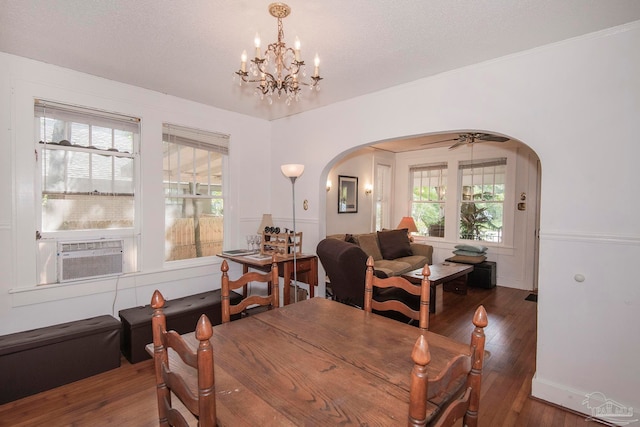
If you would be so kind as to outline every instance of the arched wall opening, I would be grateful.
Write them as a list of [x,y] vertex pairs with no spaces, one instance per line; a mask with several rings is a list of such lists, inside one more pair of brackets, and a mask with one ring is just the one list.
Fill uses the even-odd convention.
[[[379,228],[395,228],[403,216],[411,215],[411,196],[409,178],[409,169],[414,166],[435,163],[447,163],[449,170],[449,179],[447,187],[447,232],[441,237],[416,235],[414,239],[434,246],[434,263],[439,263],[450,257],[457,244],[470,242],[458,237],[457,226],[459,219],[459,200],[458,165],[463,162],[478,162],[488,159],[507,158],[507,167],[504,203],[504,232],[500,243],[471,242],[488,246],[487,260],[496,262],[498,266],[498,285],[528,290],[537,290],[539,212],[540,212],[539,188],[541,168],[539,158],[535,152],[525,144],[513,138],[505,142],[485,142],[462,145],[450,150],[452,143],[446,141],[462,132],[487,132],[472,130],[448,130],[441,132],[393,139],[361,145],[350,149],[333,158],[323,169],[319,182],[320,200],[324,199],[325,209],[319,209],[319,237],[335,234],[372,232]],[[357,178],[357,212],[338,213],[338,180],[340,176]],[[390,217],[383,226],[377,217],[380,210],[380,183],[376,181],[376,169],[380,164],[391,166],[391,188],[385,190],[390,194]],[[446,140],[444,143],[431,145],[436,140]]]

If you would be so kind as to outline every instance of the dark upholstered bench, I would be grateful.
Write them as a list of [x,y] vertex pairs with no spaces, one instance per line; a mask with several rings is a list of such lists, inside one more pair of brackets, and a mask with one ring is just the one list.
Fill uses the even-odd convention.
[[[174,330],[181,334],[194,331],[198,320],[202,314],[207,314],[213,326],[221,323],[221,299],[220,290],[215,290],[189,296],[166,301],[163,311],[166,316],[167,330]],[[130,363],[135,363],[152,358],[145,350],[145,346],[153,341],[151,322],[153,309],[148,305],[126,309],[118,311],[122,323],[121,348],[122,353]],[[232,291],[231,303],[234,304],[241,300],[242,296]]]
[[0,376],[1,380],[0,393],[0,404],[8,402],[47,390],[115,368],[120,367],[120,322],[112,316],[106,315],[92,318],[0,336]]
[[[468,286],[484,288],[490,289],[496,286],[497,266],[497,262],[487,261],[480,263],[474,264],[474,269],[468,276]],[[450,258],[445,260],[446,261],[450,262],[465,263]]]

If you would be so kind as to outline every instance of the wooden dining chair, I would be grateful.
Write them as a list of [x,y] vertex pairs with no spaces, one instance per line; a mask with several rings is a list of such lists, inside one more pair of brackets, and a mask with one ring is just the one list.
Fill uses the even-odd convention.
[[[157,397],[160,426],[188,426],[188,422],[180,411],[172,406],[171,397],[172,392],[197,419],[199,427],[211,427],[216,426],[216,410],[213,351],[210,340],[213,332],[211,323],[207,316],[203,314],[199,319],[195,331],[195,336],[199,343],[197,350],[193,351],[176,331],[166,331],[166,319],[163,310],[165,301],[161,293],[157,289],[152,296],[151,305],[154,310],[152,318],[154,357]],[[190,367],[197,370],[197,384],[188,385],[187,380],[190,376],[186,372]],[[169,349],[176,353],[179,358],[169,356]]]
[[[430,274],[429,266],[425,265],[422,271],[423,277],[420,287],[399,276],[394,276],[386,278],[379,278],[374,275],[374,262],[373,257],[369,256],[366,265],[364,304],[364,309],[367,313],[373,310],[382,311],[396,311],[411,319],[418,321],[421,329],[427,330],[429,325],[429,310],[430,284],[428,278]],[[419,305],[416,309],[410,305],[412,301],[408,301],[407,294],[419,297]],[[378,292],[374,299],[374,288],[378,288]]]
[[[262,306],[266,306],[270,309],[279,307],[279,290],[278,267],[275,256],[272,257],[272,262],[270,271],[266,273],[260,273],[253,271],[246,272],[236,280],[230,280],[228,274],[229,267],[227,261],[223,260],[221,267],[222,275],[221,293],[222,307],[222,322],[225,323],[231,321],[231,315],[244,313],[247,307],[254,305]],[[230,296],[231,291],[242,287],[243,289],[249,282],[260,282],[267,283],[267,296],[253,295],[249,295],[236,304],[231,305]]]
[[462,418],[464,427],[477,427],[482,373],[485,351],[485,338],[484,329],[488,323],[486,311],[483,306],[479,306],[474,315],[473,319],[474,329],[471,336],[470,354],[462,354],[451,360],[443,370],[434,378],[428,378],[427,367],[431,358],[426,337],[424,333],[418,337],[411,355],[414,365],[411,374],[409,417],[408,423],[409,427],[420,426],[429,426],[442,427],[451,426]]

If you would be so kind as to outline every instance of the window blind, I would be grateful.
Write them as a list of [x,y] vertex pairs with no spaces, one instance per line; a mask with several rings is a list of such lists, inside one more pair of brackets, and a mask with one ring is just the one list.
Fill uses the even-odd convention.
[[229,135],[201,130],[197,130],[176,125],[168,124],[163,124],[163,141],[175,143],[182,145],[189,146],[193,148],[217,152],[224,155],[228,155],[229,149]]
[[434,164],[418,165],[410,167],[410,173],[435,170],[447,169],[447,163],[436,163]]
[[478,161],[463,161],[459,162],[459,169],[467,169],[488,167],[497,166],[502,166],[507,164],[507,158],[497,158],[495,159],[486,159]]
[[[140,119],[135,117],[83,107],[79,107],[71,105],[62,104],[55,102],[36,99],[34,105],[34,109],[35,117],[39,118],[44,117],[69,122],[88,124],[94,126],[111,128],[135,133],[139,132]],[[49,142],[59,142],[57,141],[46,141]]]

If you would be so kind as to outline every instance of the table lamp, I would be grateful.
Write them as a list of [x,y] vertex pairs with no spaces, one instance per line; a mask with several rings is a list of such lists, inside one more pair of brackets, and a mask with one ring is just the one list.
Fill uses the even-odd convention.
[[413,217],[406,216],[401,219],[401,220],[397,227],[397,229],[405,229],[405,227],[408,231],[408,236],[410,241],[413,241],[413,237],[412,237],[411,233],[418,232],[418,230],[414,220]]
[[257,232],[259,234],[263,233],[266,227],[273,227],[274,224],[272,218],[272,214],[262,214],[262,219]]

